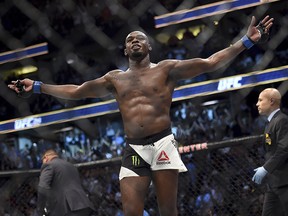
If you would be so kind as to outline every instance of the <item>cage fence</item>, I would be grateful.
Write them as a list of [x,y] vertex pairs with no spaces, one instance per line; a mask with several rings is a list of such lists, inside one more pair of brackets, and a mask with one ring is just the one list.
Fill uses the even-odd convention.
[[[253,169],[263,162],[262,153],[262,136],[252,136],[248,137],[234,139],[221,142],[209,143],[206,149],[185,153],[181,155],[184,162],[188,170],[187,172],[179,174],[178,195],[178,206],[179,216],[204,216],[208,215],[223,216],[250,216],[260,215],[263,201],[263,186],[256,186],[251,179],[253,175]],[[107,160],[90,162],[81,164],[77,164],[81,177],[83,186],[86,192],[93,204],[99,216],[116,216],[117,212],[121,212],[121,197],[119,185],[118,174],[121,163],[121,157]],[[6,171],[0,173],[1,193],[1,215],[21,216],[22,215],[33,215],[37,204],[37,187],[39,175],[39,170],[29,170],[25,171]],[[145,204],[145,210],[152,216],[159,215],[157,207],[157,201],[153,183],[151,183]]]
[[[198,6],[200,1],[162,1],[158,0],[136,1],[113,0],[109,1],[92,1],[88,0],[78,1],[68,0],[64,1],[6,0],[0,2],[0,15],[1,19],[0,30],[0,51],[4,52],[26,47],[38,43],[49,42],[49,54],[33,58],[1,64],[1,70],[5,71],[29,65],[38,67],[38,72],[26,76],[48,83],[72,83],[79,84],[86,80],[99,77],[114,67],[124,68],[127,66],[123,54],[123,43],[127,33],[136,29],[146,31],[154,47],[153,61],[160,61],[170,56],[185,59],[193,57],[206,57],[212,53],[230,45],[245,33],[252,15],[256,15],[257,21],[267,14],[275,18],[274,25],[271,31],[271,38],[266,44],[262,44],[240,56],[227,67],[215,73],[183,83],[188,84],[197,81],[204,81],[221,77],[287,65],[288,6],[285,0],[237,11],[227,13],[181,24],[155,29],[154,16]],[[195,216],[216,215],[239,216],[260,215],[263,199],[263,188],[252,184],[253,169],[263,163],[263,153],[259,138],[252,137],[250,141],[239,139],[215,142],[203,148],[189,147],[183,148],[182,157],[189,171],[179,175],[178,206],[179,215]],[[87,163],[78,165],[86,192],[97,210],[97,215],[114,216],[121,208],[121,197],[118,179],[118,173],[120,166],[120,157],[112,160]],[[37,187],[39,170],[27,171],[4,171],[0,173],[0,215],[33,215],[37,202]],[[7,89],[7,83],[16,78],[24,78],[14,73],[8,75],[0,72],[1,121],[18,117],[95,102],[90,100],[75,102],[59,100],[46,96],[33,97],[24,100],[19,98]],[[145,204],[145,209],[151,216],[158,215],[155,192],[152,183]],[[250,88],[235,92],[232,96],[234,107],[230,107],[237,114],[241,99],[245,99],[254,89]],[[167,38],[177,35],[178,30],[189,29],[196,37],[192,40],[176,39],[176,43],[169,44]],[[36,137],[50,131],[50,127],[44,127],[40,130],[32,130]],[[287,81],[279,85],[280,93],[287,94]],[[71,123],[85,130],[83,123],[75,121]],[[84,123],[91,129],[93,125],[89,121]],[[208,3],[217,2],[207,0],[202,2]],[[184,52],[178,47],[185,48]]]

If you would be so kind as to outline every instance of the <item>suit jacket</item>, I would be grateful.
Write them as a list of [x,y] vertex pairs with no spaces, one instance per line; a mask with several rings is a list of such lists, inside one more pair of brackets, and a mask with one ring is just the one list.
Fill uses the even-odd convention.
[[42,165],[38,188],[38,200],[37,209],[39,213],[43,215],[44,207],[48,208],[49,215],[54,216],[63,216],[69,212],[83,209],[88,208],[94,209],[93,205],[89,200],[83,188],[82,187],[81,182],[77,168],[70,163],[62,159],[58,158],[55,158],[50,161]]
[[288,185],[288,116],[279,110],[272,118],[265,130],[265,135],[264,133],[265,141],[265,148],[266,152],[265,157],[266,161],[263,167],[268,171],[267,178],[267,182],[270,187],[279,187],[283,186]]

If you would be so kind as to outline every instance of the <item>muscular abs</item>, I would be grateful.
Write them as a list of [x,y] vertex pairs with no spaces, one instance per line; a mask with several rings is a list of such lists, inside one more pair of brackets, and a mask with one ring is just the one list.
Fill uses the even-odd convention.
[[170,127],[170,119],[169,112],[172,99],[172,93],[174,88],[174,84],[167,82],[167,74],[166,72],[156,67],[142,70],[122,72],[115,74],[113,81],[115,92],[114,94],[119,105],[119,108],[121,112],[126,135],[130,138],[139,138],[151,135]]

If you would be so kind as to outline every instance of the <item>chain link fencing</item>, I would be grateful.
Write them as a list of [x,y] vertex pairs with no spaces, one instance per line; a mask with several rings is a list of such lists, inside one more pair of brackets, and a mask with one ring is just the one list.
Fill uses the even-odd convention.
[[[123,53],[123,43],[127,33],[136,29],[146,31],[153,46],[152,60],[156,62],[165,59],[179,47],[185,47],[185,54],[180,58],[205,57],[229,45],[244,35],[252,15],[259,19],[268,14],[275,18],[274,25],[271,31],[271,38],[268,42],[242,54],[228,66],[217,73],[206,75],[201,81],[275,67],[287,65],[288,54],[287,1],[283,0],[273,3],[181,24],[158,29],[154,25],[154,16],[198,6],[200,1],[185,0],[181,1],[162,1],[158,0],[132,1],[123,0],[95,1],[87,0],[79,1],[67,0],[63,1],[39,0],[5,0],[0,2],[0,51],[5,52],[47,41],[50,54],[1,65],[1,71],[7,71],[32,64],[38,68],[38,72],[26,76],[47,83],[63,84],[68,83],[80,84],[84,81],[99,77],[111,69],[127,67]],[[208,149],[183,153],[182,158],[190,171],[180,174],[178,200],[179,215],[196,216],[216,215],[231,216],[250,216],[261,215],[263,187],[255,186],[251,180],[254,168],[262,164],[264,154],[258,139],[254,137],[247,141],[240,139],[208,145]],[[78,165],[86,192],[97,209],[97,215],[114,216],[117,212],[121,212],[121,197],[118,179],[118,173],[120,166],[120,157],[111,160],[90,162]],[[0,215],[26,216],[34,214],[37,201],[37,189],[39,170],[27,171],[4,171],[0,173]],[[7,85],[11,80],[24,78],[15,74],[11,76],[0,73],[1,121],[14,118],[95,102],[91,100],[72,102],[41,95],[23,100],[7,89]],[[177,40],[177,44],[169,44],[164,38],[175,36],[180,30],[193,28],[199,25],[202,31],[193,41]],[[145,207],[150,216],[158,215],[156,198],[152,183],[150,188]],[[29,132],[29,136],[40,137],[51,130],[52,126]],[[245,99],[254,88],[237,92],[237,98]],[[287,94],[287,81],[278,86],[282,93]],[[75,122],[69,123],[84,129],[83,124]],[[207,0],[200,2],[209,3],[216,2]],[[12,137],[19,135],[11,133]],[[94,128],[93,121],[90,128]],[[87,119],[86,125],[91,121]]]
[[[250,216],[261,215],[261,211],[263,198],[263,186],[256,186],[251,180],[254,173],[252,170],[263,162],[261,155],[263,155],[261,142],[263,138],[262,136],[251,136],[235,139],[205,144],[206,148],[198,148],[192,152],[188,152],[181,154],[183,160],[188,169],[188,172],[179,174],[178,197],[178,206],[179,216]],[[121,163],[121,158],[115,158],[113,159],[77,164],[82,179],[82,183],[84,188],[95,207],[98,216],[116,216],[121,210],[121,197],[119,185],[118,174]],[[1,172],[0,177],[1,200],[0,215],[19,216],[28,216],[33,215],[37,204],[37,187],[39,174],[39,170],[28,170],[26,171],[13,171]],[[152,216],[158,216],[156,195],[152,183],[149,190],[145,204],[145,210]]]

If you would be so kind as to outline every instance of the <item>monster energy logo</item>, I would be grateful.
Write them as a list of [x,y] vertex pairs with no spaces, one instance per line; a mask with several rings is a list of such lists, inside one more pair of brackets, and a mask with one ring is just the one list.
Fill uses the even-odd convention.
[[139,166],[140,164],[140,158],[136,155],[134,155],[130,158],[132,158],[132,165],[135,166]]

